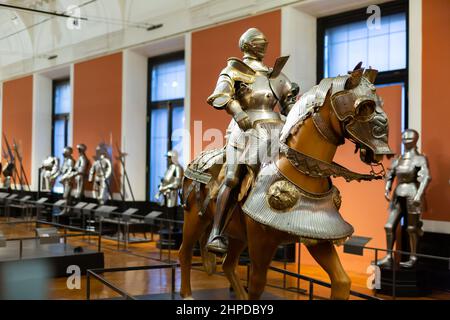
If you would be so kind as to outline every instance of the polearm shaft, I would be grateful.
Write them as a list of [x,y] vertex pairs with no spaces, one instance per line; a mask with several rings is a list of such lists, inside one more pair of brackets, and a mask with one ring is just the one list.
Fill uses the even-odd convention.
[[21,155],[19,153],[18,146],[16,142],[14,141],[13,145],[14,151],[16,154],[17,159],[18,157],[21,173],[21,175],[25,181],[26,185],[28,189],[28,191],[31,191],[30,187],[25,170],[24,169]]
[[[16,190],[14,175],[14,169],[13,171],[10,176],[9,175],[11,181],[10,182],[9,188],[13,189],[12,185],[13,185],[14,182],[14,190]],[[6,159],[8,163],[6,164],[12,163],[12,159],[8,160],[8,155],[5,151],[2,144],[2,157]],[[2,173],[4,176],[5,179],[6,177],[3,173],[3,171],[3,170],[7,170],[5,169],[7,168],[3,169],[2,169],[1,175]]]
[[123,171],[124,176],[128,186],[130,193],[132,197],[133,201],[135,201],[135,199],[133,191],[131,185],[126,169],[124,157],[125,155],[121,150],[117,143],[116,144],[116,148],[118,151],[119,155],[117,158],[121,163]]
[[23,189],[23,181],[22,181],[15,164],[15,158],[10,146],[7,138],[5,134],[6,133],[3,133],[3,137],[7,148],[11,163],[13,164],[13,172],[12,179],[14,183],[15,188],[17,189],[16,185],[16,181],[14,177],[14,171],[16,175],[16,176],[19,180],[20,188],[21,191],[25,191]]

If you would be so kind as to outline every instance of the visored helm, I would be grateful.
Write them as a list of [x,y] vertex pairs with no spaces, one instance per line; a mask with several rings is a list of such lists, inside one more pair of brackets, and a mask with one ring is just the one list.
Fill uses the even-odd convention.
[[86,152],[87,148],[85,144],[79,144],[78,143],[77,148],[79,152],[84,152],[82,153]]
[[255,28],[250,28],[240,37],[239,44],[240,50],[244,53],[244,57],[250,57],[255,58],[261,60],[263,59],[267,50],[268,42],[265,36],[259,29]]
[[177,163],[178,157],[178,152],[175,150],[171,150],[167,152],[166,157],[171,160],[171,161],[175,163],[176,161]]
[[63,155],[66,156],[72,155],[73,151],[72,147],[68,146],[66,146],[63,151]]
[[418,132],[412,129],[406,129],[402,134],[402,141],[404,145],[407,149],[415,148],[416,147],[419,136]]

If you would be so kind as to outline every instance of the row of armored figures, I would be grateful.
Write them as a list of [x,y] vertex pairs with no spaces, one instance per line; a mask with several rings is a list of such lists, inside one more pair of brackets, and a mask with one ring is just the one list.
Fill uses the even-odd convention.
[[84,190],[86,179],[93,184],[93,189],[94,196],[100,204],[104,204],[108,199],[111,193],[110,186],[112,171],[112,164],[108,152],[107,146],[103,144],[97,146],[93,164],[90,167],[90,162],[86,154],[87,148],[85,144],[77,144],[78,158],[75,162],[72,147],[68,146],[64,147],[63,155],[64,159],[61,166],[58,156],[50,156],[42,162],[41,171],[41,189],[44,191],[52,191],[59,176],[59,181],[63,186],[63,198],[70,202],[72,196],[79,201],[84,195]]

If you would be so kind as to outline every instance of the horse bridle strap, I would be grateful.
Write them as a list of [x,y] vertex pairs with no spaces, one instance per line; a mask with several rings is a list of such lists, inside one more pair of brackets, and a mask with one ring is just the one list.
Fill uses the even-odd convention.
[[308,176],[317,178],[340,177],[344,178],[348,182],[353,180],[362,181],[368,181],[376,179],[382,179],[382,175],[377,175],[373,173],[369,174],[360,174],[352,171],[336,163],[328,163],[311,157],[291,148],[284,144],[281,144],[281,151],[295,168],[302,173]]
[[321,112],[317,111],[312,114],[312,120],[317,130],[325,139],[326,140],[334,145],[338,146],[344,144],[344,138],[337,135],[338,134],[334,131],[333,131],[320,114],[320,113]]

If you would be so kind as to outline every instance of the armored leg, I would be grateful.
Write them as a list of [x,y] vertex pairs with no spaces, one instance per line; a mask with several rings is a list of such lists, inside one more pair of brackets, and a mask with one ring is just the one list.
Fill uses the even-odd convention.
[[232,164],[228,164],[227,167],[226,177],[224,183],[218,193],[216,208],[213,225],[207,245],[207,250],[218,253],[226,253],[228,247],[227,240],[222,234],[228,221],[229,201],[232,189],[239,183],[239,174],[240,168],[239,164],[236,163]]
[[388,252],[386,256],[382,259],[377,261],[377,265],[381,267],[388,268],[392,268],[393,258],[393,254],[392,252],[396,238],[396,231],[401,215],[401,210],[399,204],[395,203],[390,209],[389,217],[387,222],[385,226],[386,238],[386,245]]
[[412,207],[410,207],[414,205],[408,203],[408,225],[407,230],[409,238],[410,248],[410,257],[408,261],[400,263],[401,267],[406,268],[412,268],[416,265],[417,259],[417,255],[416,257],[418,243],[420,238],[423,234],[422,225],[420,218],[420,209]]
[[107,188],[106,183],[105,181],[101,181],[99,187],[99,203],[102,205],[104,205],[106,202],[108,198],[108,192]]
[[75,178],[76,187],[75,196],[76,199],[80,199],[83,197],[84,185],[84,180],[82,175],[77,175]]
[[11,187],[11,177],[9,176],[7,176],[4,181],[4,188],[9,190]]

